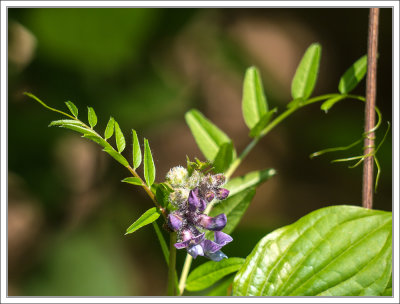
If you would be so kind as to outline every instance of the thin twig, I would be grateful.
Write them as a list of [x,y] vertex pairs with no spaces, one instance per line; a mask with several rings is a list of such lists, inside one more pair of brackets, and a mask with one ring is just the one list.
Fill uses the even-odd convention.
[[362,205],[366,208],[372,209],[373,203],[373,186],[374,162],[373,153],[375,148],[374,146],[375,132],[371,131],[374,127],[375,123],[375,112],[376,86],[377,55],[378,37],[379,13],[379,8],[370,8],[369,21],[368,50],[368,65],[366,85],[366,96],[365,119],[365,126],[364,131],[366,135],[364,142],[364,155],[371,155],[366,158],[364,162],[363,175],[362,198]]

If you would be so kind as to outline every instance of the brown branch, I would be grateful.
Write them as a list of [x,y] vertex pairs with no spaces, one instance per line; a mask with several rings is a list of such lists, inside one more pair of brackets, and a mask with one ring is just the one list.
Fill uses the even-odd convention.
[[[365,119],[365,126],[364,130],[366,135],[364,142],[364,155],[366,155],[374,152],[374,144],[375,132],[368,132],[373,129],[375,124],[375,110],[376,88],[377,53],[378,39],[379,8],[370,8],[369,21],[368,50],[368,65],[366,85],[366,96]],[[373,203],[373,186],[374,164],[373,156],[369,156],[364,160],[363,175],[362,206],[366,208],[372,209]]]

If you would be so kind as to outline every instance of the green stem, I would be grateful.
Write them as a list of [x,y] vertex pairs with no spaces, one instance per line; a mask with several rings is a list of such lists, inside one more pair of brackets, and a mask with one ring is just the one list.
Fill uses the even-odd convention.
[[175,282],[176,274],[175,270],[176,266],[176,249],[174,245],[176,242],[177,236],[176,232],[172,232],[171,234],[170,232],[170,244],[169,261],[168,282],[168,286],[167,295],[170,296],[175,296]]
[[184,291],[187,278],[191,265],[193,259],[191,255],[187,253],[186,257],[182,271],[179,283],[179,296],[181,296],[182,295]]

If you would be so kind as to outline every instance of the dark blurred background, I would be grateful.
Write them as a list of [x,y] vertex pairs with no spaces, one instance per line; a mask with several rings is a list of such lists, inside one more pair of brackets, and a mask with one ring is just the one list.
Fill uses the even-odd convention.
[[[303,53],[312,42],[319,42],[323,47],[320,73],[314,95],[337,92],[338,79],[354,61],[366,53],[368,20],[368,8],[343,9],[339,8],[304,9],[274,8],[241,9],[127,8],[18,8],[8,10],[8,94],[8,291],[10,296],[110,296],[165,295],[167,268],[153,230],[150,226],[124,237],[125,229],[152,205],[144,190],[119,182],[130,173],[103,152],[101,148],[68,130],[47,127],[48,123],[61,117],[22,95],[24,91],[32,92],[51,106],[66,110],[64,102],[69,99],[79,107],[81,119],[86,120],[86,106],[93,106],[99,118],[97,129],[103,131],[110,115],[118,121],[130,145],[130,128],[137,129],[140,138],[149,138],[157,169],[156,181],[162,181],[169,168],[185,162],[186,154],[192,158],[201,155],[184,121],[184,113],[194,107],[199,109],[231,137],[240,152],[250,140],[241,113],[241,96],[243,75],[248,66],[255,65],[260,68],[270,107],[277,107],[281,113],[289,101],[291,80]],[[362,166],[348,170],[348,164],[330,164],[331,159],[360,155],[361,148],[309,160],[308,154],[325,148],[347,145],[360,137],[363,131],[364,105],[356,100],[338,103],[327,115],[316,104],[301,110],[282,123],[262,140],[236,172],[235,176],[257,169],[275,168],[279,174],[257,189],[256,196],[233,236],[235,240],[224,251],[230,256],[246,257],[260,238],[272,230],[292,222],[315,209],[336,204],[361,205]],[[392,120],[392,9],[381,9],[380,22],[377,104],[388,122]],[[391,132],[378,155],[383,170],[374,203],[375,209],[392,210],[392,147]],[[182,266],[185,253],[178,251],[178,270]],[[364,81],[354,92],[364,96]],[[385,130],[384,125],[377,133],[378,142]],[[198,258],[194,266],[204,261]]]

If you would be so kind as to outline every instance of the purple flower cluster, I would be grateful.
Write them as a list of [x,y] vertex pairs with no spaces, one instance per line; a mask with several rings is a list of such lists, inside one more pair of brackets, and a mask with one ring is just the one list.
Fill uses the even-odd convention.
[[[181,249],[185,248],[190,255],[194,258],[198,256],[204,256],[209,258],[214,261],[219,261],[227,257],[220,249],[225,245],[233,240],[231,236],[221,231],[225,226],[227,222],[227,217],[223,213],[213,217],[207,216],[204,212],[207,206],[213,199],[222,200],[226,198],[229,194],[228,190],[220,187],[225,181],[225,177],[221,174],[215,175],[208,175],[203,178],[199,185],[190,191],[188,198],[179,208],[168,216],[168,225],[173,231],[177,231],[178,241],[175,245],[176,249]],[[200,231],[205,230],[215,231],[214,236],[214,242],[205,238],[205,232]]]

